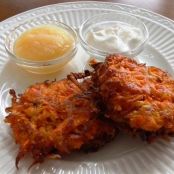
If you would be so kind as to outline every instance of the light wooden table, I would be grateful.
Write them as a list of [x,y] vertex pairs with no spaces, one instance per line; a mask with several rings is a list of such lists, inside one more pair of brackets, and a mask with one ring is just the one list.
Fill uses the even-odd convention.
[[[1,21],[16,14],[23,12],[30,9],[46,5],[51,4],[65,2],[69,2],[66,0],[0,0],[0,21]],[[145,9],[153,11],[169,18],[173,20],[174,20],[174,0],[110,0],[105,2],[114,2],[127,4],[134,5],[138,7],[145,8]],[[69,0],[70,3],[71,0]]]

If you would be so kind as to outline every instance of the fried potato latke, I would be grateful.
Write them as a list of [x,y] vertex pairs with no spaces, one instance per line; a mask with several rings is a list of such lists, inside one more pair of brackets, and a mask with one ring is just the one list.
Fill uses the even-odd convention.
[[151,142],[159,137],[167,138],[174,135],[174,81],[170,75],[158,68],[137,63],[136,61],[121,55],[112,55],[107,57],[104,63],[92,63],[94,70],[93,76],[92,78],[95,83],[95,86],[99,88],[99,93],[103,101],[105,108],[106,112],[105,113],[106,117],[110,118],[118,124],[122,129],[126,129],[134,135],[140,135],[142,139]]
[[87,79],[80,83],[76,79],[75,75],[71,74],[68,79],[65,79],[58,81],[39,83],[31,86],[22,94],[17,97],[14,90],[10,90],[10,94],[12,95],[12,106],[6,109],[9,115],[5,118],[5,122],[10,124],[16,142],[19,146],[19,152],[16,158],[16,166],[18,167],[19,160],[28,153],[31,153],[34,159],[33,164],[44,161],[45,158],[57,157],[59,158],[74,151],[80,150],[93,151],[97,150],[99,147],[112,140],[117,133],[117,131],[113,125],[107,120],[100,118],[100,111],[98,108],[98,102],[96,98],[95,93],[92,89],[92,83],[90,79]]

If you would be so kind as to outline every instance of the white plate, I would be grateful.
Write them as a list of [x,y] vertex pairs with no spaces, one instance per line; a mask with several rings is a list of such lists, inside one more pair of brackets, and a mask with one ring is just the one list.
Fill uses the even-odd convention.
[[68,72],[73,71],[79,71],[83,70],[88,57],[86,53],[79,47],[78,53],[71,63],[64,68],[60,73],[45,76],[33,75],[26,72],[10,62],[4,48],[4,40],[10,29],[14,26],[30,18],[36,17],[44,19],[57,19],[70,25],[76,28],[87,18],[100,13],[107,13],[116,10],[129,12],[140,18],[148,27],[150,34],[149,42],[144,51],[138,56],[139,62],[144,62],[149,65],[154,65],[167,71],[173,75],[174,61],[174,22],[166,18],[148,11],[131,6],[118,4],[95,2],[75,2],[73,3],[66,3],[42,7],[18,15],[8,19],[0,23],[0,32],[1,36],[0,43],[0,104],[1,108],[0,125],[0,174],[12,174],[16,173],[23,174],[27,173],[34,174],[100,174],[173,174],[174,168],[174,142],[173,138],[170,142],[159,141],[151,145],[144,144],[140,140],[134,139],[122,134],[117,137],[114,142],[108,144],[97,152],[89,154],[74,154],[63,160],[47,160],[42,164],[34,166],[30,171],[27,171],[28,167],[31,163],[32,159],[28,157],[21,161],[19,170],[17,171],[14,164],[18,148],[15,144],[11,135],[11,131],[8,126],[4,124],[3,119],[6,114],[4,110],[10,103],[10,98],[8,94],[9,89],[12,88],[21,93],[27,86],[36,82],[57,78],[58,79],[65,77]]

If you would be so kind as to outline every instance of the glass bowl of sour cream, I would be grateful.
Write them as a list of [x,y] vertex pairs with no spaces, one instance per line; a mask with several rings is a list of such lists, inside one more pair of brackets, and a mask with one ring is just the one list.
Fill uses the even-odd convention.
[[128,56],[133,56],[131,57],[138,55],[143,49],[148,39],[149,35],[148,30],[145,24],[139,19],[132,15],[128,13],[118,12],[114,12],[106,14],[98,15],[86,20],[81,26],[79,30],[79,37],[82,47],[92,56],[93,56],[98,59],[103,60],[107,55],[112,54],[122,54]]

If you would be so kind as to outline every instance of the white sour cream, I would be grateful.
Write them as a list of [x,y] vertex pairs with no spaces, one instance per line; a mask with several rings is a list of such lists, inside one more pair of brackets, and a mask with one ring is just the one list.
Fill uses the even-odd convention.
[[126,52],[131,50],[135,48],[140,45],[140,44],[143,40],[143,34],[140,29],[123,23],[116,23],[112,25],[103,25],[93,28],[87,33],[86,40],[88,44],[95,48],[109,53],[113,53]]

